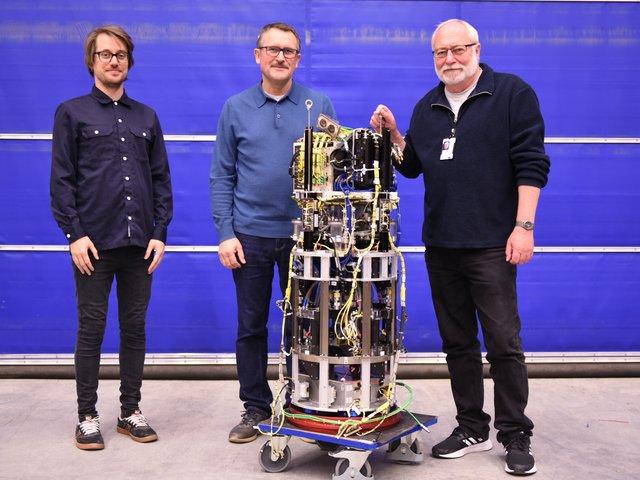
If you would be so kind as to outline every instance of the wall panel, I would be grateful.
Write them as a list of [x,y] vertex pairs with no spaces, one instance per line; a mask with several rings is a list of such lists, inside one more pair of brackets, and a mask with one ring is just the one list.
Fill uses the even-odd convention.
[[[131,96],[156,108],[166,135],[193,135],[197,137],[167,142],[175,194],[175,215],[169,231],[169,245],[184,247],[184,251],[170,251],[156,275],[148,322],[149,353],[226,353],[234,351],[236,306],[231,274],[220,266],[214,249],[218,242],[209,212],[208,173],[214,142],[197,136],[213,136],[224,99],[259,80],[252,52],[259,26],[278,19],[296,25],[303,37],[303,59],[295,78],[332,96],[341,123],[351,127],[366,126],[374,106],[384,102],[393,108],[400,126],[406,129],[413,106],[436,81],[430,53],[430,34],[437,23],[451,17],[464,17],[479,29],[482,46],[481,58],[496,70],[520,74],[537,91],[547,126],[548,152],[552,159],[550,182],[541,195],[535,239],[541,249],[532,263],[519,269],[520,301],[526,350],[543,352],[600,351],[640,351],[639,313],[640,211],[640,93],[635,84],[640,75],[640,64],[636,61],[640,38],[640,2],[525,2],[369,1],[347,2],[330,0],[225,2],[215,1],[136,0],[89,3],[82,0],[28,2],[0,0],[0,267],[0,354],[72,353],[76,326],[73,284],[68,253],[54,250],[66,243],[50,214],[48,193],[50,141],[15,136],[50,133],[55,108],[63,100],[89,92],[92,82],[82,62],[82,40],[94,25],[113,22],[127,27],[136,42],[135,64],[126,87]],[[409,320],[406,343],[411,352],[440,352],[440,342],[431,305],[423,257],[414,247],[421,247],[423,181],[399,178],[402,245],[407,259]],[[117,352],[117,322],[112,304],[104,352]],[[269,339],[274,352],[279,344],[280,313],[273,305]],[[625,253],[610,253],[612,248],[586,254],[587,247],[626,247]]]

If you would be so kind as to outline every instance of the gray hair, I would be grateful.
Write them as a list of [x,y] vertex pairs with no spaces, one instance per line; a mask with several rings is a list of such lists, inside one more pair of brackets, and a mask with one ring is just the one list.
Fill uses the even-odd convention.
[[432,35],[431,40],[431,44],[432,50],[434,47],[434,42],[435,36],[439,29],[448,24],[453,23],[458,23],[463,25],[467,30],[471,38],[473,43],[479,43],[479,36],[478,32],[472,25],[465,21],[460,19],[449,19],[438,24]]

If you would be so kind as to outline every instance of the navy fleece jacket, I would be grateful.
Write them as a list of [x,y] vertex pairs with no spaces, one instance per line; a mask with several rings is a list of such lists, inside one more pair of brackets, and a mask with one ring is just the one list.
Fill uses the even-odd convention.
[[[449,248],[485,248],[505,245],[515,223],[518,201],[518,185],[527,185],[541,188],[546,184],[550,161],[544,150],[544,124],[536,94],[531,87],[515,75],[494,72],[487,64],[481,64],[482,73],[474,90],[460,108],[457,122],[444,93],[444,84],[440,84],[425,95],[415,106],[405,140],[404,160],[396,169],[405,176],[413,178],[423,174],[425,188],[424,219],[422,238],[426,246]],[[456,141],[452,160],[440,160],[443,139],[450,137],[454,128]]]

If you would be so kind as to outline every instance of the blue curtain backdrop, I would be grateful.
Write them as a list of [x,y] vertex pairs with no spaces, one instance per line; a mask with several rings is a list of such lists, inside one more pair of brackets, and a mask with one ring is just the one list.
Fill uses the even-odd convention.
[[[537,253],[533,262],[519,269],[520,305],[527,351],[640,351],[640,253],[583,252],[581,247],[636,247],[640,245],[640,92],[639,88],[640,3],[583,2],[327,1],[192,1],[160,0],[92,2],[81,1],[0,1],[0,134],[50,134],[55,108],[66,99],[87,93],[93,84],[83,63],[83,39],[91,27],[111,22],[124,26],[135,40],[135,63],[125,88],[130,96],[156,109],[166,135],[214,135],[221,106],[227,97],[260,80],[252,51],[259,28],[267,22],[284,21],[293,24],[303,37],[302,60],[295,79],[330,95],[343,125],[364,128],[379,102],[392,106],[401,128],[406,130],[413,106],[436,82],[430,51],[430,34],[437,23],[453,17],[466,19],[479,30],[482,46],[481,59],[498,71],[507,71],[523,77],[538,93],[550,139],[582,139],[547,143],[552,165],[549,186],[542,191],[536,230],[537,247],[576,247],[576,252]],[[48,188],[50,141],[14,137],[0,140],[0,353],[72,353],[75,341],[76,311],[69,254],[41,247],[67,243],[50,215]],[[215,252],[169,252],[154,278],[154,291],[148,318],[148,352],[153,353],[188,352],[217,353],[234,352],[236,311],[231,273],[220,266]],[[169,233],[169,246],[215,246],[218,242],[209,212],[208,174],[214,141],[173,141],[168,143],[175,197],[175,215]],[[422,252],[407,253],[409,322],[405,341],[410,352],[440,352],[440,342],[432,309]],[[399,178],[402,247],[421,247],[423,182]],[[116,308],[111,309],[104,353],[118,351]],[[270,326],[271,350],[278,350],[281,316],[274,304]],[[616,138],[632,139],[624,144],[610,141]]]

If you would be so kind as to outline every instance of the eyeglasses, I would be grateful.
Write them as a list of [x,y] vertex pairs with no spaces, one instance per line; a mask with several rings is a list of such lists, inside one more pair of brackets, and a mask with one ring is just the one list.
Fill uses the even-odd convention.
[[477,44],[477,42],[468,44],[455,46],[449,48],[445,48],[437,49],[432,52],[435,58],[442,59],[447,57],[449,50],[456,57],[462,56],[466,52],[468,48]]
[[269,57],[277,57],[282,51],[284,58],[289,59],[293,59],[298,53],[299,55],[299,50],[291,48],[282,48],[275,46],[264,46],[256,48],[260,49],[264,49]]
[[102,50],[104,51],[95,52],[95,55],[98,55],[100,61],[104,63],[108,63],[112,61],[113,57],[117,57],[116,58],[118,62],[123,62],[128,59],[129,54],[124,51],[119,51],[115,53],[107,50]]

